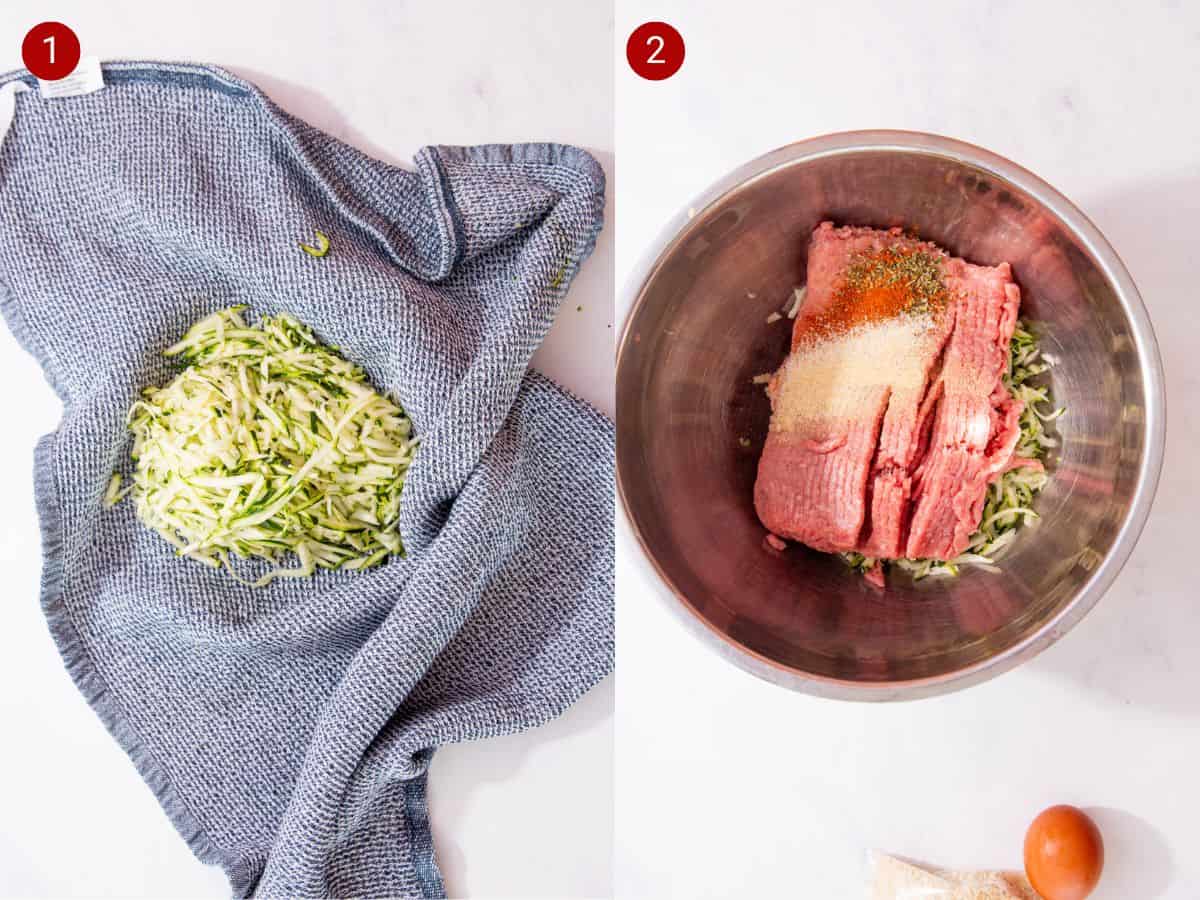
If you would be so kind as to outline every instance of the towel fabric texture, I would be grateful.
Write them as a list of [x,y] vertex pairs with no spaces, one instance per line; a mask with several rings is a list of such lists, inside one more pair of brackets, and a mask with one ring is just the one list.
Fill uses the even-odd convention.
[[[106,88],[85,96],[44,100],[35,89],[15,95],[16,115],[0,152],[0,309],[21,344],[38,359],[64,407],[61,422],[35,449],[35,479],[44,550],[42,604],[68,670],[199,858],[224,867],[236,896],[444,896],[427,819],[425,777],[434,747],[533,727],[558,715],[612,669],[613,655],[613,428],[607,419],[527,367],[601,225],[604,177],[597,163],[580,149],[552,144],[426,148],[411,172],[376,161],[282,111],[250,83],[210,66],[124,62],[104,65]],[[112,471],[130,471],[125,414],[143,387],[167,383],[178,367],[161,353],[199,318],[232,304],[247,304],[249,315],[292,312],[403,404],[422,442],[404,488],[401,529],[409,553],[364,574],[326,572],[253,590],[220,571],[174,557],[173,547],[139,524],[129,501],[105,510],[101,501]],[[333,246],[324,259],[300,251],[321,230]],[[24,70],[0,78],[35,84]]]

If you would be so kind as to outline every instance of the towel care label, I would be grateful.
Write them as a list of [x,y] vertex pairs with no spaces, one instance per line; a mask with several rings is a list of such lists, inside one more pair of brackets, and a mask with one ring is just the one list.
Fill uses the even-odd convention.
[[54,81],[39,80],[40,93],[44,99],[79,96],[92,93],[104,87],[103,75],[98,57],[91,56],[81,59],[71,74]]

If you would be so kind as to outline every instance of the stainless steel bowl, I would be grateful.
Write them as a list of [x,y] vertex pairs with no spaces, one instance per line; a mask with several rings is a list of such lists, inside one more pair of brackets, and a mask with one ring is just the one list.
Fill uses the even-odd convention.
[[[1020,166],[979,148],[933,135],[874,131],[831,135],[788,146],[759,158],[723,179],[667,227],[629,283],[629,310],[617,352],[618,489],[633,537],[674,598],[672,605],[716,648],[744,668],[779,685],[828,697],[869,700],[907,699],[943,693],[985,680],[1035,655],[1070,629],[1097,601],[1125,563],[1146,520],[1160,471],[1165,435],[1163,372],[1152,328],[1131,276],[1101,234],[1066,198]],[[789,328],[764,321],[804,279],[808,234],[824,218],[843,224],[910,227],[956,254],[979,263],[1010,262],[1023,292],[1022,314],[1043,325],[1043,347],[1059,360],[1051,378],[1055,400],[1069,408],[1058,424],[1063,444],[1038,505],[1041,521],[1023,532],[996,572],[966,571],[959,579],[891,580],[885,591],[875,591],[834,558],[795,545],[783,554],[768,554],[752,504],[752,489],[770,407],[753,375],[775,369],[787,353]]]

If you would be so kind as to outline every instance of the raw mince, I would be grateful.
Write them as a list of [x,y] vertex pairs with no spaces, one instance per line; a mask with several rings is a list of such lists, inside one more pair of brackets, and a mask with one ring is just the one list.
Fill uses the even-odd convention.
[[311,330],[289,315],[268,316],[252,327],[235,307],[218,312],[195,324],[165,355],[185,359],[190,365],[165,387],[146,389],[130,411],[127,423],[134,437],[132,485],[122,491],[120,476],[115,474],[104,497],[109,506],[131,492],[139,519],[177,548],[177,555],[227,570],[240,581],[229,556],[265,560],[276,567],[251,584],[261,586],[278,577],[308,577],[318,568],[362,570],[404,551],[398,527],[401,493],[417,444],[409,418],[396,403],[371,388],[363,371],[317,341]]
[[[1039,518],[1032,506],[1035,497],[1046,485],[1049,476],[1039,467],[1024,466],[1009,470],[990,485],[978,529],[971,537],[965,552],[950,560],[914,559],[887,560],[883,562],[911,574],[915,581],[928,576],[957,576],[963,564],[990,568],[1003,551],[1015,540],[1019,526]],[[1015,456],[1042,461],[1048,449],[1058,446],[1058,441],[1046,433],[1045,425],[1065,413],[1065,407],[1044,413],[1040,407],[1051,404],[1048,387],[1035,387],[1029,381],[1049,369],[1051,364],[1041,352],[1036,334],[1026,322],[1019,320],[1010,344],[1009,367],[1003,379],[1005,385],[1024,405],[1019,421],[1020,430]],[[876,559],[851,552],[839,554],[851,567],[865,573],[875,567]]]

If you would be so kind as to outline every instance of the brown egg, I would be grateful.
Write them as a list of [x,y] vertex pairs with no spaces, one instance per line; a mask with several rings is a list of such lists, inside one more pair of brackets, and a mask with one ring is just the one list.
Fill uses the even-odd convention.
[[1093,821],[1079,809],[1065,804],[1047,808],[1035,818],[1027,831],[1024,847],[1024,861],[1026,873],[1034,889],[1046,900],[1084,900],[1093,890],[1100,879],[1104,860],[1103,842],[1099,830]]

